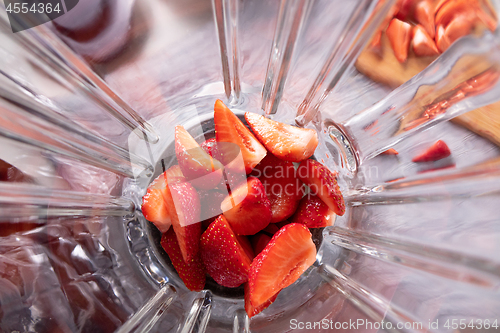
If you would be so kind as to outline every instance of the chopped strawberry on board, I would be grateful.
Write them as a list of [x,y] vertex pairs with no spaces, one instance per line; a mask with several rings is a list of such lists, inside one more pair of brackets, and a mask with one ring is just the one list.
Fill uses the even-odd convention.
[[301,223],[305,225],[309,228],[319,228],[333,225],[336,218],[336,214],[332,211],[329,208],[318,196],[313,194],[310,194],[303,197],[300,202],[299,206],[295,214],[290,220],[293,223]]
[[248,296],[250,304],[255,308],[263,306],[273,298],[276,294],[296,281],[316,260],[316,248],[312,240],[312,236],[308,228],[301,224],[293,223],[287,225],[274,235],[269,243],[261,253],[256,256],[251,265],[248,283]]
[[175,165],[160,175],[148,186],[146,195],[144,195],[141,209],[144,216],[147,220],[151,222],[163,233],[169,229],[172,223],[171,218],[164,199],[167,194],[167,178],[172,182],[177,182],[184,181],[183,175],[178,165]]
[[271,153],[281,159],[293,162],[300,162],[312,156],[318,144],[318,139],[316,131],[312,129],[305,129],[277,122],[254,113],[246,112],[245,119],[257,137]]
[[215,187],[221,182],[223,165],[219,161],[213,158],[202,149],[191,135],[185,130],[183,126],[176,126],[175,131],[175,151],[178,162],[183,174],[190,183],[194,186],[201,189],[211,189]]
[[265,228],[270,223],[272,215],[270,202],[266,195],[264,187],[258,178],[253,177],[249,177],[247,183],[243,184],[237,188],[228,196],[224,200],[221,204],[221,208],[224,216],[230,224],[233,231],[239,235],[252,235]]
[[206,278],[205,268],[204,267],[199,252],[196,257],[189,261],[184,261],[177,239],[173,229],[170,229],[162,235],[161,241],[161,245],[168,255],[175,269],[188,289],[192,291],[200,291],[204,289]]
[[441,140],[439,140],[436,142],[425,151],[421,154],[413,158],[412,162],[418,163],[421,162],[425,162],[436,161],[447,157],[451,155],[451,151],[445,142]]
[[411,39],[411,32],[412,28],[410,24],[402,21],[398,19],[394,18],[390,23],[386,31],[386,34],[389,40],[395,56],[398,61],[402,63],[406,62],[408,55],[409,48]]
[[327,167],[316,161],[309,158],[308,160],[301,162],[297,170],[297,176],[311,189],[311,193],[318,195],[325,204],[336,214],[340,216],[344,215],[345,211],[345,205],[343,197],[334,175]]
[[272,154],[268,154],[254,169],[251,175],[259,178],[263,185],[267,196],[270,202],[272,214],[271,223],[283,221],[292,216],[297,208],[298,204],[304,193],[304,185],[296,176],[294,166],[292,162],[282,160],[276,157]]
[[[227,108],[221,100],[217,100],[214,107],[214,122],[217,142],[228,142],[236,144],[239,146],[242,156],[246,173],[249,174],[252,170],[266,155],[267,151],[235,114],[228,108]],[[229,164],[230,161],[220,160],[225,165]],[[222,149],[221,154],[225,154],[226,149]]]
[[272,304],[278,296],[279,292],[270,298],[269,300],[258,307],[257,308],[253,307],[250,301],[250,297],[249,286],[247,282],[244,287],[244,302],[245,310],[249,318],[251,318],[264,310]]
[[202,235],[200,240],[201,256],[208,273],[216,282],[222,286],[232,288],[239,286],[247,281],[252,259],[248,255],[223,215],[220,215],[209,227]]

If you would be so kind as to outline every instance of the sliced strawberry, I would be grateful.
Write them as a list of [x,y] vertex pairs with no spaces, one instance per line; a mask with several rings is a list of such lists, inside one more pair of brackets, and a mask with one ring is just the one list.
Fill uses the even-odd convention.
[[420,56],[435,56],[439,55],[438,49],[434,41],[427,33],[425,29],[422,26],[418,25],[413,28],[413,32],[412,45],[415,55]]
[[176,156],[183,174],[195,187],[202,189],[211,189],[215,187],[221,182],[223,165],[219,161],[213,158],[203,150],[189,133],[181,126],[176,126],[175,131],[175,148]]
[[271,223],[281,222],[292,216],[296,209],[299,201],[302,197],[304,193],[304,187],[301,181],[296,177],[295,170],[292,162],[282,160],[276,157],[272,154],[268,154],[254,169],[251,175],[259,178],[263,185],[267,196],[271,204],[271,208],[272,214]]
[[250,301],[250,297],[249,286],[247,282],[244,287],[245,297],[244,296],[245,304],[245,310],[249,318],[251,318],[261,312],[268,307],[274,302],[277,297],[279,292],[271,297],[270,299],[265,302],[260,306],[257,308],[253,307]]
[[[262,145],[231,110],[224,105],[222,101],[217,100],[214,107],[214,119],[217,142],[231,142],[237,145],[240,149],[244,164],[245,170],[247,174],[264,158],[267,153],[266,149]],[[229,161],[222,160],[221,162],[225,165],[229,164]]]
[[435,39],[438,50],[442,53],[447,50],[447,49],[451,44],[451,43],[447,35],[445,35],[445,30],[444,26],[440,25],[436,27],[436,35]]
[[461,37],[468,35],[471,31],[475,24],[477,17],[469,14],[465,14],[463,15],[459,15],[454,17],[452,21],[447,25],[445,29],[444,34],[449,42],[451,44]]
[[211,138],[206,140],[201,144],[200,145],[201,149],[202,149],[208,154],[212,157],[217,156],[218,154],[216,150],[217,150],[217,142],[215,138]]
[[199,250],[199,241],[201,233],[200,212],[200,203],[198,194],[192,185],[187,182],[174,183],[168,182],[167,190],[164,199],[172,221],[172,225],[176,235],[184,260],[187,262],[195,258]]
[[245,119],[257,137],[272,154],[284,160],[295,162],[299,162],[312,156],[318,144],[318,139],[316,131],[309,129],[300,128],[274,121],[254,113],[246,112]]
[[222,201],[227,197],[227,190],[225,193],[221,191],[211,190],[197,190],[200,200],[200,218],[202,221],[210,219],[215,219],[218,215],[222,214],[221,205]]
[[327,167],[316,161],[309,158],[308,160],[301,162],[297,170],[297,176],[311,189],[311,193],[318,195],[329,208],[338,215],[341,216],[345,213],[345,205],[343,197],[336,180],[335,176]]
[[412,162],[423,162],[436,161],[447,157],[451,155],[451,151],[445,142],[438,140],[424,152],[412,159]]
[[408,21],[412,18],[415,8],[415,7],[419,1],[420,0],[400,0],[399,3],[399,9],[395,17],[403,21]]
[[258,308],[267,302],[280,291],[295,282],[316,260],[316,248],[312,240],[312,236],[308,228],[301,224],[293,223],[282,228],[279,232],[274,235],[269,243],[265,248],[253,261],[251,265],[248,283],[248,287],[249,301],[254,308]]
[[336,219],[336,215],[318,196],[313,194],[310,194],[303,197],[300,202],[298,209],[294,215],[290,220],[293,223],[300,223],[305,225],[309,228],[319,228],[333,225]]
[[163,198],[167,195],[167,178],[172,182],[179,182],[184,181],[184,177],[178,165],[175,165],[160,175],[148,186],[146,195],[143,197],[142,210],[144,217],[151,222],[163,233],[169,229],[171,225],[171,218]]
[[248,237],[247,236],[237,235],[236,238],[243,249],[245,253],[252,261],[255,256],[255,253],[252,245]]
[[265,193],[265,190],[260,180],[254,177],[249,177],[247,183],[240,186],[233,191],[221,204],[221,208],[225,217],[231,226],[232,230],[239,235],[252,235],[265,228],[270,222],[272,215],[270,202]]
[[399,62],[403,63],[407,60],[409,47],[411,39],[411,25],[395,18],[391,20],[391,21],[386,31],[387,36],[389,40],[395,56]]
[[253,249],[254,253],[259,254],[267,245],[271,239],[271,238],[272,237],[265,233],[258,233],[252,237],[251,242]]
[[391,148],[381,153],[383,155],[397,155],[399,154],[398,151],[394,150],[396,149]]
[[279,231],[280,227],[279,228],[278,223],[270,223],[267,227],[262,230],[264,232],[268,234],[273,235],[278,231]]
[[221,214],[209,227],[202,235],[200,242],[202,260],[209,274],[216,282],[222,286],[232,288],[237,287],[248,280],[248,276],[252,260],[246,253],[226,219]]
[[435,33],[434,10],[434,6],[431,0],[425,0],[418,3],[415,8],[415,19],[422,27],[426,31],[428,36],[432,39],[435,37]]
[[204,267],[199,253],[193,259],[188,262],[184,261],[174,230],[170,229],[162,235],[161,241],[161,245],[168,255],[174,267],[187,288],[192,291],[200,291],[204,289],[206,278],[205,268]]
[[[157,227],[160,232],[165,232],[170,229],[171,223],[171,219],[165,203],[163,197],[162,191],[158,189],[148,188],[146,194],[143,198],[142,205],[141,209],[144,216],[147,220],[151,222]],[[161,178],[163,175],[160,175]]]
[[240,153],[240,148],[235,144],[227,142],[217,142],[215,138],[204,141],[201,145],[202,149],[214,158],[225,162],[224,169],[224,178],[222,183],[217,188],[221,189],[223,188],[229,191],[237,187],[244,182],[246,182],[246,171]]

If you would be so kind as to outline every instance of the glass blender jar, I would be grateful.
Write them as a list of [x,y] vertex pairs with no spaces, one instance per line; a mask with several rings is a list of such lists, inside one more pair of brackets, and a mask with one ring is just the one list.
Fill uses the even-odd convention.
[[[8,332],[226,332],[350,331],[431,332],[493,328],[500,314],[498,243],[500,238],[497,209],[499,181],[498,149],[493,143],[445,120],[498,101],[497,75],[500,39],[497,32],[462,38],[421,73],[395,90],[374,82],[357,71],[353,64],[396,1],[286,1],[193,0],[185,1],[82,0],[73,4],[63,1],[67,13],[37,27],[33,16],[10,22],[2,8],[1,115],[2,171],[6,175],[1,185],[3,235],[0,241],[1,329]],[[313,234],[318,247],[317,261],[296,283],[282,291],[272,306],[250,320],[244,310],[243,292],[210,284],[201,292],[188,292],[159,245],[160,234],[142,215],[139,208],[148,183],[161,173],[173,151],[174,127],[182,124],[199,143],[213,136],[213,103],[220,98],[239,116],[248,111],[264,114],[278,121],[317,130],[320,142],[314,157],[339,174],[339,182],[348,206],[346,214],[330,226]],[[448,141],[453,156],[436,164],[416,165],[410,158],[437,139]],[[423,118],[413,114],[441,101],[449,102],[437,115]],[[392,146],[400,153],[396,156],[379,155]],[[465,82],[471,90],[463,94]]]

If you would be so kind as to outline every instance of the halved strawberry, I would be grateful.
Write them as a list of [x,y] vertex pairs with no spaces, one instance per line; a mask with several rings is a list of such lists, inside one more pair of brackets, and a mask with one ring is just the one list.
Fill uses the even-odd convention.
[[293,223],[301,223],[305,225],[309,228],[319,228],[333,225],[336,219],[336,215],[318,196],[313,194],[305,195],[301,200],[298,208],[295,214],[290,220]]
[[253,307],[250,301],[250,295],[249,286],[247,282],[244,287],[244,292],[245,310],[249,318],[251,318],[264,310],[272,304],[278,296],[279,292],[271,297],[271,298],[257,308]]
[[262,230],[264,232],[271,235],[271,236],[275,234],[281,228],[278,225],[278,223],[270,223],[267,227]]
[[267,245],[271,239],[271,238],[272,237],[265,233],[259,233],[255,235],[254,235],[251,240],[252,247],[255,254],[259,254]]
[[168,182],[167,190],[164,199],[172,221],[172,225],[176,235],[183,257],[186,262],[195,258],[199,250],[199,241],[201,233],[200,212],[200,203],[198,194],[191,184],[187,182],[174,183]]
[[415,19],[422,27],[426,31],[428,36],[432,39],[435,37],[435,31],[434,10],[434,6],[431,0],[423,0],[418,3],[415,8]]
[[[170,229],[171,223],[171,219],[165,203],[163,197],[162,191],[159,189],[151,188],[151,185],[158,183],[156,180],[148,187],[146,195],[142,198],[142,212],[145,218],[156,226],[161,233],[165,232]],[[160,175],[161,178],[163,175]]]
[[334,212],[341,217],[345,212],[345,205],[343,197],[336,180],[335,176],[327,167],[316,161],[309,158],[308,160],[301,162],[297,170],[297,176],[311,189],[311,193],[318,195],[325,204]]
[[409,47],[411,39],[411,25],[395,18],[391,20],[391,21],[386,31],[386,34],[389,40],[395,56],[399,62],[403,63],[407,60]]
[[206,140],[201,144],[200,145],[201,149],[202,149],[208,154],[212,157],[216,156],[218,153],[216,152],[217,148],[217,142],[215,138],[211,138]]
[[222,189],[222,187],[230,191],[246,181],[246,172],[240,151],[240,147],[235,144],[228,142],[217,142],[215,138],[204,141],[201,145],[201,148],[211,156],[216,159],[224,162],[224,178],[222,183],[216,188]]
[[237,287],[248,280],[248,276],[252,260],[246,253],[226,219],[221,214],[209,227],[202,235],[200,242],[202,260],[210,276],[219,284],[223,286],[232,288]]
[[243,249],[246,255],[252,260],[254,259],[255,255],[255,253],[252,245],[248,237],[246,236],[240,235],[236,235],[236,238]]
[[199,253],[191,260],[186,262],[183,258],[174,230],[170,229],[162,235],[161,241],[161,245],[168,255],[174,267],[187,288],[192,291],[200,291],[204,289],[206,278],[205,268],[204,267]]
[[[214,120],[217,142],[230,142],[238,145],[240,149],[242,156],[246,173],[250,173],[253,168],[264,158],[267,153],[266,149],[261,144],[239,119],[229,108],[227,108],[221,100],[217,100],[214,107]],[[221,162],[225,165],[229,164],[229,161],[222,160]],[[222,154],[226,154],[223,150]]]
[[442,159],[451,155],[451,152],[449,148],[446,143],[441,140],[438,140],[424,152],[412,159],[412,162],[423,162],[436,161]]
[[301,224],[293,223],[287,225],[274,235],[270,242],[260,254],[256,256],[251,265],[248,283],[248,287],[249,301],[254,308],[258,308],[262,306],[280,291],[295,282],[316,260],[316,248],[312,240],[312,236],[308,228]]
[[246,112],[245,119],[257,137],[271,153],[281,159],[294,162],[299,162],[312,156],[318,144],[318,139],[316,130],[300,128],[274,121],[254,113]]
[[211,189],[215,187],[221,182],[223,165],[219,161],[213,158],[203,150],[189,133],[181,126],[176,126],[175,131],[175,150],[177,159],[182,172],[188,181],[189,181],[196,187],[202,189]]
[[421,25],[418,25],[413,28],[413,33],[412,45],[415,55],[420,56],[435,56],[440,54],[435,43],[433,39],[428,35],[426,31]]
[[167,177],[172,182],[177,182],[184,181],[183,175],[178,165],[175,165],[160,175],[148,186],[146,195],[144,195],[141,209],[144,216],[147,220],[151,222],[163,233],[169,229],[172,223],[164,198],[167,192]]
[[254,169],[251,175],[259,178],[263,185],[267,196],[270,202],[272,214],[271,223],[283,221],[292,216],[297,208],[298,204],[304,193],[304,187],[301,181],[296,177],[295,170],[292,162],[282,160],[276,157],[272,154],[268,154]]
[[249,177],[246,183],[233,190],[231,194],[221,203],[221,208],[225,217],[236,234],[241,235],[252,235],[265,228],[270,222],[272,215],[270,202],[265,193],[265,190],[260,180],[254,177]]

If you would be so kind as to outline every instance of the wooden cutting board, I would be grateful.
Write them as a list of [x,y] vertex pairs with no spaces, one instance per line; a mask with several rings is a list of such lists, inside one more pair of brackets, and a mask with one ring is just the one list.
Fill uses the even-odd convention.
[[[427,67],[436,57],[417,57],[410,51],[408,59],[404,64],[400,63],[395,57],[388,40],[384,32],[381,41],[381,53],[374,52],[368,49],[363,51],[357,60],[356,67],[359,71],[373,80],[388,85],[394,89],[407,81]],[[474,110],[460,116],[455,117],[451,121],[468,129],[500,146],[500,101],[496,103]]]

